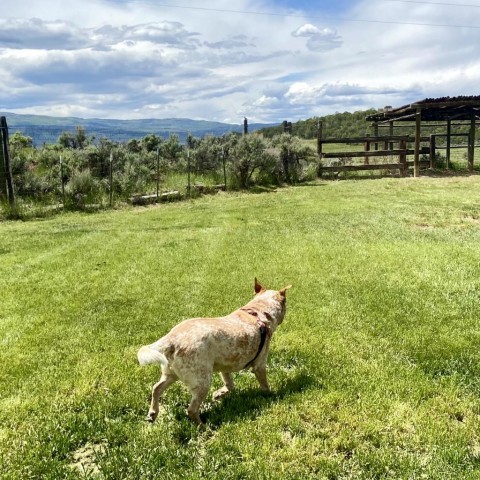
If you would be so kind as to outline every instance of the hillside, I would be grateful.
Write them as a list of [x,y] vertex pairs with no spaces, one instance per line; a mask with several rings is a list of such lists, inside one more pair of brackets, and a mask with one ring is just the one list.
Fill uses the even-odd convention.
[[[363,137],[366,134],[373,134],[373,130],[371,122],[367,121],[366,117],[377,112],[374,108],[362,111],[337,113],[320,117],[316,117],[292,123],[292,134],[305,139],[316,139],[318,122],[322,121],[322,134],[323,138]],[[446,126],[433,121],[431,126],[425,121],[422,126],[422,135],[434,134],[446,133]],[[400,127],[397,122],[394,133],[397,135],[413,135],[415,127],[414,122],[403,122]],[[268,127],[260,130],[264,136],[269,138],[284,131],[283,126]],[[452,133],[456,134],[469,132],[470,124],[452,124]],[[446,138],[439,137],[436,143],[440,145],[446,142]],[[388,128],[380,129],[380,134],[388,135]],[[480,138],[480,127],[477,126],[476,139]],[[466,144],[466,139],[461,137],[457,143]]]
[[[75,117],[55,117],[35,115],[23,115],[4,112],[0,114],[7,118],[10,134],[18,131],[25,135],[32,137],[34,145],[40,145],[44,143],[56,143],[60,135],[64,132],[75,132],[76,127],[80,126],[84,127],[87,135],[97,138],[106,137],[112,140],[122,142],[135,138],[141,138],[152,133],[166,138],[172,134],[178,135],[181,141],[184,141],[189,133],[197,137],[208,135],[220,136],[230,132],[243,132],[243,124],[233,124],[180,118],[160,119],[121,120],[99,119],[87,119]],[[253,131],[270,126],[266,124],[249,124],[249,131]]]
[[[365,119],[366,116],[377,112],[375,109],[364,110],[364,111],[337,113],[320,117],[316,117],[292,123],[292,133],[302,138],[309,139],[316,138],[318,122],[321,121],[323,126],[323,137],[347,137],[362,136],[369,131],[369,123]],[[283,131],[283,126],[268,127],[261,130],[265,137],[271,137]]]

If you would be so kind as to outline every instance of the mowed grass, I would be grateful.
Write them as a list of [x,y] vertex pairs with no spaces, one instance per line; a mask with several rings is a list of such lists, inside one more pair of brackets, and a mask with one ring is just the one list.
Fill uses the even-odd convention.
[[[70,213],[42,220],[0,223],[0,479],[106,478],[111,479],[268,479],[480,479],[480,176],[447,178],[393,179],[326,182],[261,194],[222,194],[182,203],[86,214]],[[274,336],[268,369],[273,394],[261,394],[250,371],[236,374],[237,391],[219,403],[205,403],[202,415],[208,428],[201,432],[185,418],[189,395],[179,382],[166,391],[160,418],[152,425],[145,422],[151,387],[160,374],[157,366],[139,367],[136,362],[137,348],[165,334],[177,322],[188,317],[224,315],[251,299],[254,276],[273,289],[290,284],[287,317]],[[78,453],[84,452],[84,475],[78,468]]]

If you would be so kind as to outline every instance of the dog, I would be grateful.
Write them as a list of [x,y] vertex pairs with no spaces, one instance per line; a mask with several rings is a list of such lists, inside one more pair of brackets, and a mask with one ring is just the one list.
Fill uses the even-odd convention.
[[286,310],[286,291],[291,285],[277,291],[265,289],[255,278],[254,291],[254,298],[244,306],[224,317],[188,319],[175,326],[169,333],[154,343],[140,348],[137,357],[140,365],[160,364],[162,372],[160,381],[153,386],[150,407],[147,420],[153,423],[159,414],[159,399],[166,389],[177,380],[181,380],[188,388],[192,396],[187,412],[191,420],[201,427],[205,427],[199,414],[201,404],[207,397],[210,388],[213,372],[219,372],[225,385],[213,393],[213,399],[217,400],[234,389],[232,373],[245,369],[251,368],[263,391],[270,391],[266,373],[266,367],[272,335],[284,318]]

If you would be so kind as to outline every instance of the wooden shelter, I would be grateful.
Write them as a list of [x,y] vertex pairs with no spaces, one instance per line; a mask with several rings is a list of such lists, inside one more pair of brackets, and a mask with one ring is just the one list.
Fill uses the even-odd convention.
[[[397,122],[415,122],[414,174],[414,177],[419,176],[420,164],[420,144],[423,139],[421,135],[422,122],[436,122],[446,126],[446,135],[447,165],[449,164],[451,143],[452,136],[462,135],[468,137],[468,164],[469,172],[473,171],[475,145],[475,127],[480,118],[480,96],[459,96],[456,97],[429,98],[397,108],[385,107],[382,112],[367,116],[367,120],[373,121],[375,136],[378,136],[378,127],[382,125],[390,126],[390,135],[393,135],[394,127]],[[464,125],[469,126],[469,134],[452,134],[452,120],[457,125]],[[435,155],[435,135],[430,135],[430,157],[432,161]]]

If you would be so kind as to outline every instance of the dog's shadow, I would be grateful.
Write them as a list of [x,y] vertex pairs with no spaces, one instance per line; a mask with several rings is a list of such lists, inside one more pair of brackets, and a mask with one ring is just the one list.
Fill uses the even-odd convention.
[[[321,380],[310,374],[305,370],[294,374],[280,375],[272,380],[272,384],[281,385],[269,392],[264,392],[259,389],[253,378],[246,381],[237,381],[237,388],[219,400],[215,401],[208,400],[203,405],[201,417],[207,426],[206,434],[211,434],[227,423],[236,423],[255,419],[260,416],[272,405],[286,400],[303,392],[313,389],[322,389],[323,385]],[[196,425],[189,421],[185,414],[184,402],[178,398],[171,407],[169,416],[172,421],[169,425],[172,436],[179,444],[187,445],[202,432]],[[245,387],[245,383],[250,384]]]
[[201,416],[210,428],[216,429],[220,427],[225,423],[252,420],[261,415],[264,410],[268,408],[273,404],[286,399],[291,396],[312,388],[321,388],[321,383],[312,376],[304,372],[300,372],[295,375],[282,379],[280,387],[268,392],[263,392],[256,386],[249,388],[244,388],[240,387],[234,390],[218,401],[211,402],[210,406]]

